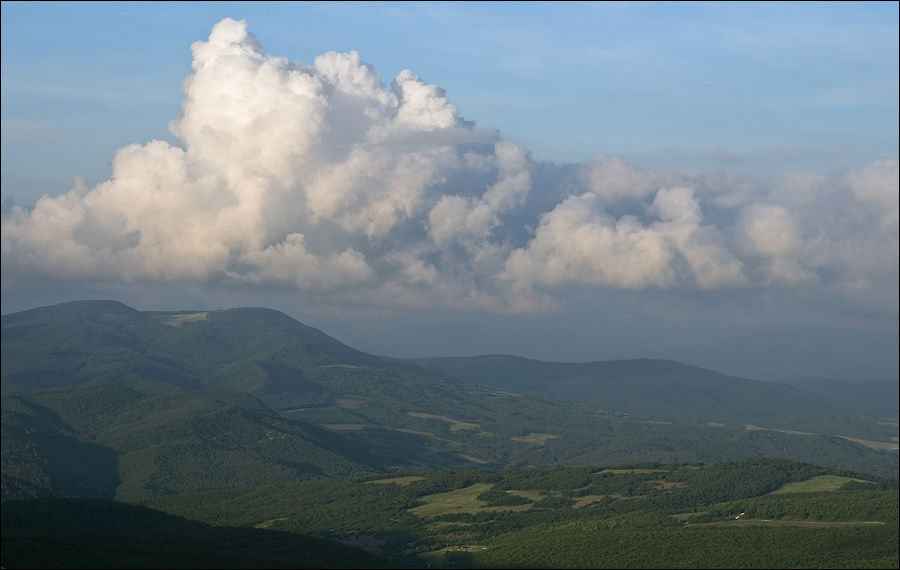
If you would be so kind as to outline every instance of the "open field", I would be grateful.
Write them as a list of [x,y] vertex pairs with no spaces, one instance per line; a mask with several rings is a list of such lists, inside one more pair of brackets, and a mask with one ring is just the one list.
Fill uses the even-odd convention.
[[853,481],[863,482],[865,480],[833,475],[820,475],[804,481],[789,483],[771,493],[772,494],[792,493],[801,492],[811,492],[834,491],[838,489],[848,482]]
[[418,556],[425,560],[430,564],[434,564],[440,567],[446,564],[445,554],[459,552],[474,552],[486,550],[488,547],[481,545],[459,545],[455,546],[450,546],[428,552],[419,553]]
[[168,315],[159,318],[160,322],[171,327],[180,327],[182,324],[208,320],[208,312],[198,312],[194,313]]
[[488,503],[478,500],[477,496],[491,488],[493,484],[487,483],[476,483],[468,487],[452,491],[424,496],[420,498],[425,504],[409,509],[408,512],[423,517],[432,517],[444,514],[465,512],[476,513]]
[[281,521],[285,521],[289,520],[285,517],[278,517],[280,518],[271,519],[255,525],[255,528],[264,529],[268,528],[277,523]]
[[802,436],[816,435],[811,432],[807,432],[792,430],[786,430],[770,428],[762,427],[751,424],[746,424],[745,427],[746,430],[751,430],[772,431],[776,432],[789,434],[794,435],[804,435]]
[[[885,451],[896,451],[900,450],[900,445],[897,441],[887,442],[863,439],[842,435],[835,435],[838,437],[873,449]],[[745,424],[745,430],[754,430],[771,431],[788,434],[806,436],[815,435],[815,433],[792,430],[786,430],[762,427],[751,424]],[[880,424],[891,425],[885,422],[877,422]],[[898,439],[892,436],[893,441]]]
[[423,496],[419,499],[425,503],[407,510],[411,513],[426,518],[455,513],[466,513],[475,514],[481,512],[486,512],[508,510],[526,510],[531,508],[533,504],[509,506],[488,507],[486,502],[478,499],[477,496],[491,488],[494,484],[488,483],[476,483],[470,486],[452,491]]
[[592,505],[600,502],[609,495],[585,495],[581,497],[578,497],[572,505],[572,509],[577,509]]
[[544,445],[547,441],[560,438],[559,435],[543,433],[530,433],[526,436],[520,437],[510,437],[510,440],[527,443],[533,443],[539,445]]
[[[534,501],[539,501],[547,497],[547,492],[540,490],[508,490],[507,493],[509,494],[521,496],[527,499]],[[553,494],[552,490],[550,493]]]
[[325,428],[334,431],[358,431],[366,428],[369,424],[352,424],[349,423],[345,424],[320,424]]
[[669,472],[665,469],[605,469],[597,472],[599,474],[606,473],[618,475],[625,474],[641,474],[658,473]]
[[578,497],[572,505],[573,510],[594,505],[606,498],[610,498],[618,500],[626,500],[643,499],[647,497],[645,495],[627,496],[616,494],[612,494],[608,495],[587,495],[580,497]]
[[401,477],[398,477],[386,479],[382,479],[367,481],[366,484],[379,484],[383,485],[390,484],[394,484],[404,486],[411,484],[413,482],[426,479],[425,477],[419,476],[405,476]]
[[[836,436],[860,444],[873,449],[889,451],[896,451],[900,450],[900,443],[894,442],[885,442],[861,439],[847,436],[839,435]],[[891,439],[897,439],[896,437]]]
[[489,461],[472,456],[463,454],[457,454],[457,456],[461,458],[476,464],[486,464],[490,463]]
[[740,519],[736,520],[720,521],[705,523],[699,523],[686,525],[693,527],[706,527],[715,526],[720,527],[724,526],[729,527],[759,526],[782,527],[810,527],[817,528],[840,527],[852,527],[880,525],[884,525],[884,523],[879,521],[858,521],[836,522],[808,521],[782,520],[756,519]]
[[465,422],[453,419],[446,416],[426,413],[414,412],[408,412],[408,415],[419,418],[428,419],[434,419],[451,424],[450,431],[469,430],[480,430],[480,425],[473,423]]

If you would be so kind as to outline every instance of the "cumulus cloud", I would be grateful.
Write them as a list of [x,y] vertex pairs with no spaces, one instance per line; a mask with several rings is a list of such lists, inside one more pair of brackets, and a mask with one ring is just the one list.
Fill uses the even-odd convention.
[[500,223],[500,217],[502,213],[522,203],[531,185],[531,180],[528,161],[524,150],[513,144],[499,141],[494,148],[493,160],[499,173],[499,178],[482,196],[470,197],[455,195],[445,195],[429,212],[427,225],[430,237],[438,246],[442,246],[453,240],[466,241],[471,244],[483,242]]
[[659,217],[660,221],[654,224],[655,229],[665,236],[685,262],[694,284],[702,290],[728,288],[744,284],[746,280],[743,271],[742,263],[728,251],[718,230],[713,226],[704,224],[700,204],[691,188],[683,187],[661,189],[654,199],[651,208]]
[[880,222],[885,229],[895,234],[898,232],[898,220],[900,209],[900,178],[897,160],[878,160],[866,168],[848,172],[847,181],[854,195],[859,201],[879,209],[881,213]]
[[718,290],[821,287],[858,300],[876,295],[896,307],[898,220],[898,160],[877,160],[866,167],[842,174],[796,172],[771,181],[724,173],[694,173],[642,170],[615,156],[602,155],[576,168],[534,163],[526,149],[500,138],[499,133],[464,120],[441,88],[404,69],[388,84],[356,53],[324,53],[310,65],[266,54],[244,21],[225,19],[214,26],[207,40],[192,44],[192,74],[185,80],[182,110],[169,126],[179,145],[158,141],[126,146],[113,157],[111,178],[91,188],[80,183],[64,194],[43,197],[31,209],[12,207],[2,218],[3,287],[26,287],[29,280],[175,283],[289,289],[354,297],[389,305],[463,307],[500,311],[536,310],[551,306],[555,291],[570,285],[621,290]]
[[588,163],[583,170],[583,176],[589,190],[613,204],[625,200],[642,200],[653,194],[663,186],[674,183],[679,179],[678,175],[671,173],[644,171],[636,168],[628,164],[620,158],[603,154],[597,157]]
[[594,194],[586,193],[579,196],[570,197],[542,218],[534,239],[525,247],[512,252],[502,275],[520,287],[532,284],[555,285],[574,282],[634,289],[670,286],[674,281],[674,273],[671,265],[673,254],[661,232],[643,226],[636,218],[629,215],[616,220],[603,212],[598,198]]
[[744,250],[747,255],[761,259],[765,282],[773,283],[801,284],[815,279],[815,276],[802,265],[799,259],[802,253],[803,241],[796,221],[789,211],[780,205],[760,204],[746,207],[742,211],[736,229]]

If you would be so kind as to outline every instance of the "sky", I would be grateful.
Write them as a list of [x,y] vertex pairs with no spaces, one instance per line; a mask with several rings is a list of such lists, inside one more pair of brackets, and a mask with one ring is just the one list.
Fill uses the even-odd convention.
[[744,377],[778,380],[807,377],[858,378],[898,377],[898,3],[539,3],[228,3],[4,3],[2,7],[2,314],[70,300],[111,298],[142,310],[214,309],[244,306],[273,307],[366,352],[402,357],[505,353],[557,362],[666,357]]

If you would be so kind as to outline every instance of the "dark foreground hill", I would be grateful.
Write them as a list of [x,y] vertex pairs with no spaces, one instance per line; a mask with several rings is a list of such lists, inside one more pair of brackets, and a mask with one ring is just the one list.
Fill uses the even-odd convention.
[[2,511],[2,563],[5,568],[328,568],[390,568],[395,566],[362,550],[334,541],[289,533],[249,528],[215,527],[138,506],[110,501],[82,499],[40,499],[4,503]]
[[[877,475],[897,476],[897,452],[876,447],[892,445],[880,418],[776,384],[730,379],[709,371],[678,376],[688,366],[666,362],[653,380],[664,379],[673,398],[666,409],[663,396],[654,398],[655,410],[620,409],[622,395],[612,390],[586,398],[524,391],[547,379],[555,364],[529,362],[517,376],[524,384],[515,389],[493,387],[486,376],[462,380],[418,366],[365,354],[276,311],[261,309],[210,311],[140,312],[111,300],[63,303],[2,317],[2,498],[7,499],[52,496],[112,498],[134,500],[192,492],[416,469],[489,469],[642,462],[711,462],[759,457],[781,457]],[[796,422],[815,410],[821,417],[800,431]],[[693,406],[678,396],[691,390],[698,396]],[[772,404],[778,415],[763,407],[765,396],[781,400]],[[703,388],[713,395],[701,399]]]

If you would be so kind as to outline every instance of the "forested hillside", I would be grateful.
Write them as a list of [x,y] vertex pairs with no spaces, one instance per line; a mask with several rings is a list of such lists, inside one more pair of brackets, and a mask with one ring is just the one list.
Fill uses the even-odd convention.
[[[772,568],[795,567],[896,568],[898,561],[898,480],[830,470],[787,460],[754,460],[707,465],[657,464],[491,471],[479,470],[410,471],[403,475],[330,479],[174,495],[144,501],[152,511],[118,503],[47,501],[6,502],[3,511],[3,557],[7,567],[70,566],[76,560],[90,561],[91,567],[200,567],[201,562],[236,567],[356,567],[362,564],[392,564],[398,567],[499,568],[503,567],[602,568],[690,567],[695,568]],[[146,534],[132,547],[127,539],[139,532]],[[354,548],[367,549],[371,560]]]
[[897,435],[896,412],[869,405],[869,401],[852,404],[850,399],[825,396],[802,390],[789,384],[738,378],[673,361],[647,359],[578,363],[545,362],[504,355],[486,355],[473,357],[411,359],[406,361],[459,380],[476,382],[499,389],[563,395],[590,402],[599,407],[659,421],[724,423],[728,425],[755,425],[769,428],[856,437],[888,442]]
[[[84,496],[130,500],[210,489],[260,485],[314,478],[393,472],[408,468],[497,468],[637,462],[711,462],[758,457],[782,457],[889,477],[897,475],[897,456],[889,440],[846,439],[841,432],[802,432],[773,429],[771,415],[743,415],[759,423],[699,421],[686,418],[684,400],[673,399],[666,417],[683,418],[675,421],[615,409],[616,395],[575,398],[487,386],[487,376],[475,376],[472,382],[359,352],[280,313],[260,308],[202,312],[139,312],[111,300],[61,304],[2,317],[2,497]],[[702,385],[721,382],[711,393],[735,409],[747,382],[751,382],[758,402],[767,383],[734,380],[677,363],[654,362],[565,365],[494,357],[495,384],[515,377],[528,388],[574,370],[611,370],[603,382],[637,372],[685,388],[703,378]],[[814,408],[815,401],[794,390],[792,404],[799,410],[819,410],[832,429],[897,429],[857,413],[841,416],[839,407]],[[518,364],[514,374],[499,374],[509,362]]]
[[451,362],[400,362],[359,352],[280,313],[264,309],[141,313],[112,300],[70,303],[2,316],[2,436],[3,566],[8,567],[581,567],[897,567],[897,481],[896,420],[863,407],[854,408],[783,385],[738,379],[664,360],[561,365],[500,356]]

